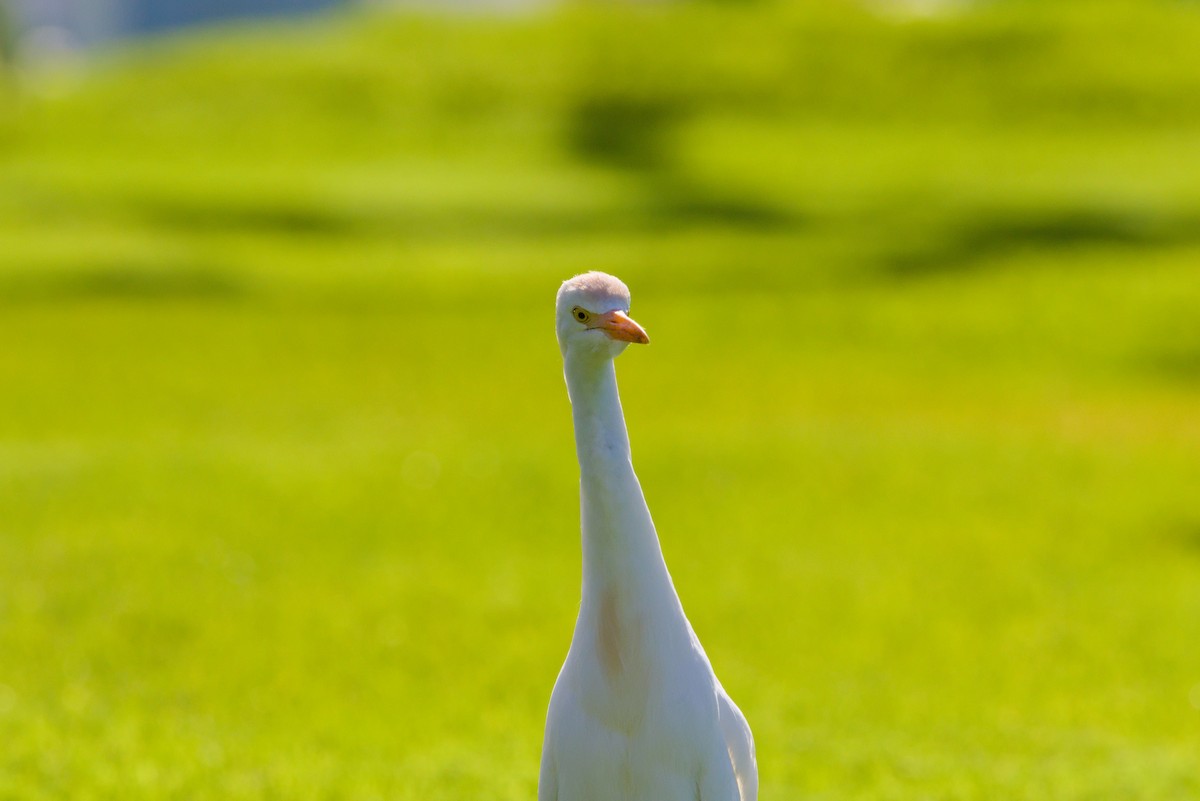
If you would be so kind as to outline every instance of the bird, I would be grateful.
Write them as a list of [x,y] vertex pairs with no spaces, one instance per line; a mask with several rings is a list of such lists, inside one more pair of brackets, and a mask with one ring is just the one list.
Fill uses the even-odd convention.
[[631,460],[629,440],[616,382],[614,359],[632,343],[649,344],[647,332],[629,316],[630,294],[626,285],[614,276],[593,270],[563,282],[556,297],[556,330],[571,407],[579,468],[583,566],[581,601],[569,649],[554,685],[548,707],[538,783],[538,801],[757,801],[758,779],[754,740],[745,716],[724,690],[685,614],[665,562],[654,524]]

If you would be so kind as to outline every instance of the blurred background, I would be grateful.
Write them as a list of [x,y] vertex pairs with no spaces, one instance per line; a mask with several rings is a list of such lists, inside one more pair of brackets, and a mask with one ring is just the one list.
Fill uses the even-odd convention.
[[559,281],[590,268],[622,276],[654,344],[627,352],[617,365],[637,464],[679,592],[719,674],[755,728],[764,799],[1194,799],[1200,796],[1200,6],[1180,0],[709,2],[461,2],[9,0],[3,9],[0,126],[0,798],[533,799],[546,701],[569,640],[579,595],[578,479],[551,306]]

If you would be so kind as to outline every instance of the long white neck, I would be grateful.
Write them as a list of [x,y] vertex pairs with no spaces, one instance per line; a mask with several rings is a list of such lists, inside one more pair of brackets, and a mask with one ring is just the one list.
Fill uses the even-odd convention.
[[614,592],[623,601],[663,612],[668,619],[684,620],[682,610],[668,574],[654,526],[631,461],[628,436],[618,394],[614,365],[611,359],[571,359],[569,354],[564,368],[573,412],[577,452],[581,473],[581,499],[583,546],[583,609]]

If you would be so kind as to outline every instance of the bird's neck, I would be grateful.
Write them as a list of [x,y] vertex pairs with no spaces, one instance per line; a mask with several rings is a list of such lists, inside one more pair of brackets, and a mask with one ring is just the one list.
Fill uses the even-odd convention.
[[568,360],[565,366],[565,374],[572,407],[578,459],[585,483],[592,474],[603,479],[624,476],[634,480],[631,462],[629,441],[618,392],[613,361],[609,359],[599,360]]
[[624,602],[652,604],[658,607],[678,607],[678,601],[668,573],[645,499],[631,463],[629,440],[618,393],[613,360],[575,362],[568,358],[565,373],[572,406],[578,458],[581,472],[581,500],[583,543],[583,607],[615,594]]

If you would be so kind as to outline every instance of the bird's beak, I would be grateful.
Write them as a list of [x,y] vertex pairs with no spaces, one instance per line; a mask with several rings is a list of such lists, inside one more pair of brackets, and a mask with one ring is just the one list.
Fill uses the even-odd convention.
[[614,310],[597,316],[596,323],[593,327],[605,331],[609,337],[615,340],[643,344],[649,344],[649,337],[643,328],[636,322],[619,310]]

